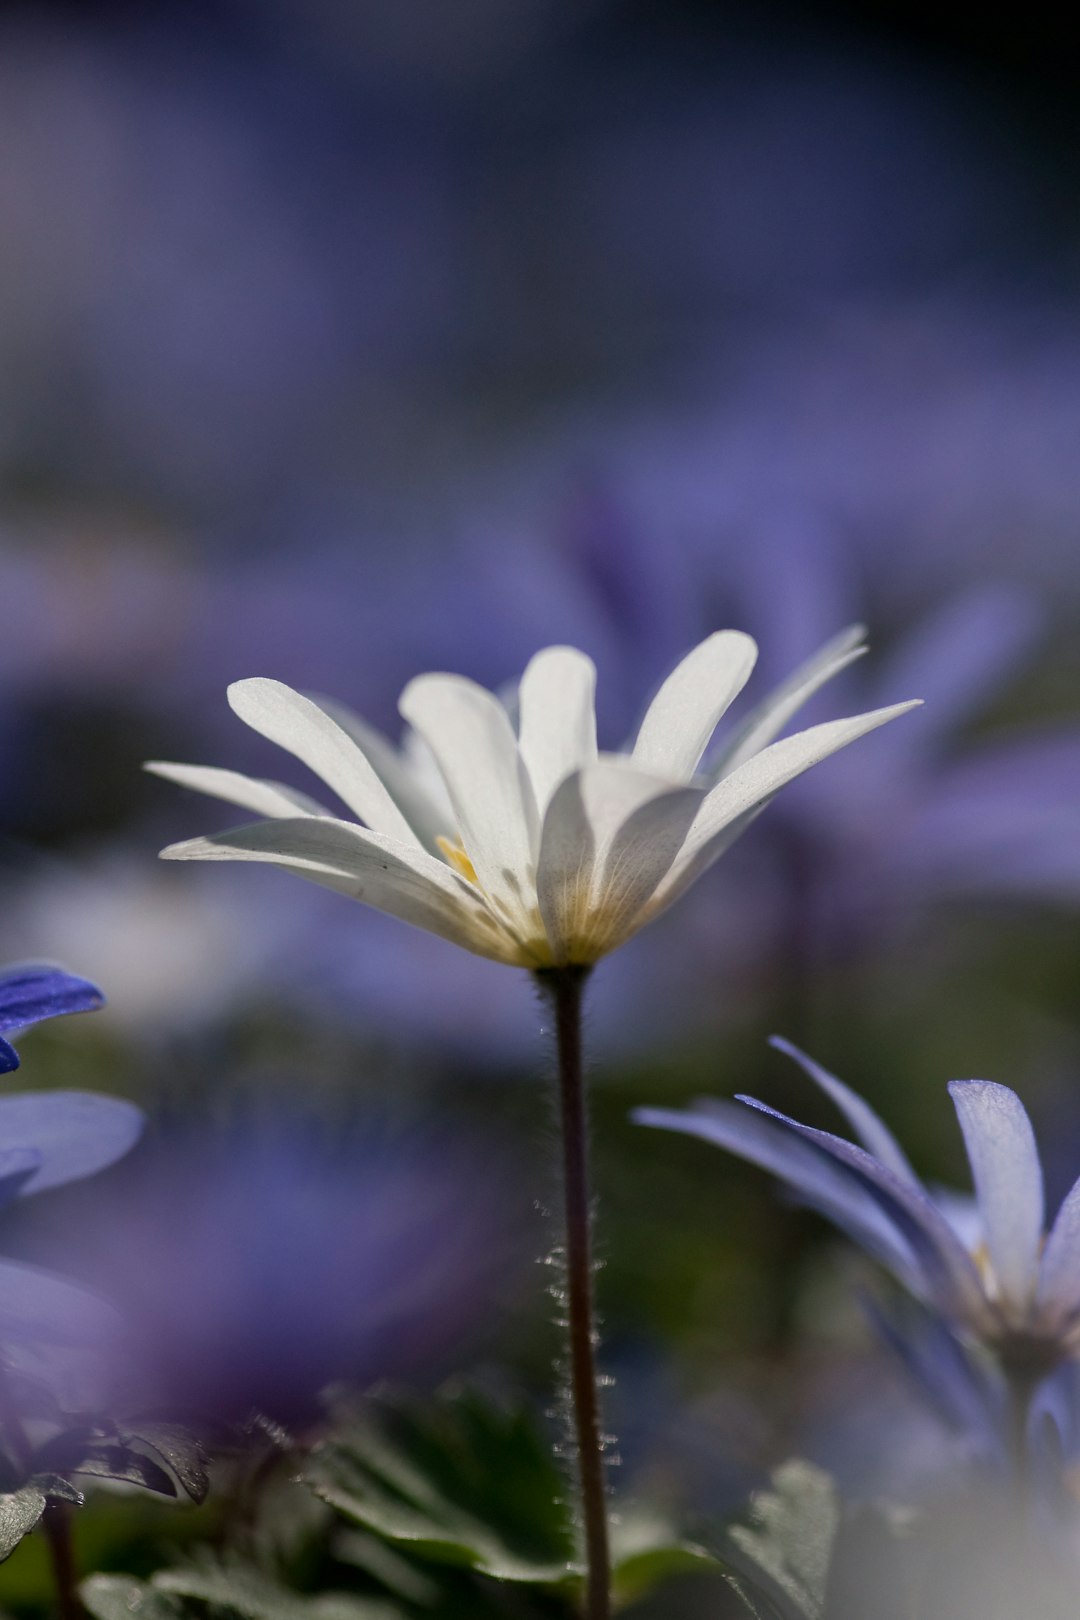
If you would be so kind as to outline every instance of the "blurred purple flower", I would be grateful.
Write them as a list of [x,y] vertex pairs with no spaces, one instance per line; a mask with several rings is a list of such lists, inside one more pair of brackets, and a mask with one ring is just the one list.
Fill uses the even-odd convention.
[[[66,1410],[98,1406],[110,1381],[110,1359],[118,1328],[114,1309],[105,1299],[47,1270],[19,1261],[0,1259],[0,1370],[18,1407],[49,1411],[54,1402]],[[33,1195],[95,1174],[123,1157],[139,1138],[143,1123],[141,1111],[125,1101],[82,1092],[60,1091],[0,1096],[0,1209]]]
[[11,1071],[19,1066],[18,1054],[3,1036],[52,1017],[99,1008],[104,1004],[104,996],[96,986],[57,967],[37,964],[22,964],[0,970],[0,1073]]
[[500,1156],[465,1149],[436,1135],[403,1137],[370,1120],[331,1126],[292,1106],[238,1118],[226,1129],[209,1123],[163,1126],[147,1145],[136,1171],[94,1203],[60,1251],[66,1266],[94,1279],[121,1310],[119,1353],[130,1367],[139,1402],[197,1416],[242,1420],[256,1410],[287,1423],[313,1413],[318,1391],[330,1381],[427,1380],[447,1373],[468,1347],[487,1342],[496,1305],[503,1307],[516,1249],[514,1201],[505,1177],[489,1168]]
[[1001,896],[1074,905],[1080,896],[1080,729],[1070,722],[1017,724],[983,731],[974,741],[965,736],[1028,660],[1040,619],[1029,596],[985,586],[942,604],[901,637],[878,673],[863,679],[857,701],[876,702],[896,684],[917,681],[927,700],[906,737],[884,740],[867,752],[862,771],[853,772],[840,760],[835,778],[801,785],[780,805],[771,829],[779,905],[777,931],[793,913],[800,916],[798,931],[814,951],[847,956],[887,944],[891,936],[916,927],[920,909],[940,899]]

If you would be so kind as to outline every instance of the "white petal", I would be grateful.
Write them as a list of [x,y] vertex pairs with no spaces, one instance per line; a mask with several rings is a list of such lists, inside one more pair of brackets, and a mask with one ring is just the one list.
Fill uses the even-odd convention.
[[[430,852],[434,852],[438,836],[452,836],[455,831],[445,800],[445,793],[432,794],[426,774],[406,752],[397,750],[390,740],[346,706],[336,701],[319,696],[313,699],[347,734],[357,745],[420,840]],[[433,767],[430,774],[436,777],[438,788],[443,788]]]
[[556,962],[592,962],[631,935],[643,907],[677,855],[702,800],[703,788],[671,786],[668,782],[634,768],[623,756],[608,756],[566,779],[557,790],[544,820],[537,880],[540,910]]
[[331,813],[308,796],[282,784],[266,780],[250,778],[240,773],[219,768],[149,760],[143,768],[150,773],[183,786],[272,818],[294,818],[298,815],[327,816]]
[[573,648],[557,646],[545,649],[533,657],[526,668],[519,684],[519,750],[528,770],[541,819],[557,787],[569,774],[597,760],[595,706],[596,670],[590,658]]
[[839,633],[802,664],[752,711],[710,766],[709,775],[716,780],[730,773],[746,760],[773,741],[803,705],[825,684],[866,652],[864,626],[856,624]]
[[457,877],[447,865],[414,845],[404,845],[349,822],[332,819],[307,818],[291,821],[266,821],[172,845],[160,852],[164,859],[268,862],[336,890],[478,953],[500,960],[516,960],[505,937],[468,883]]
[[1023,1309],[1030,1303],[1035,1287],[1044,1220],[1043,1176],[1031,1124],[1021,1101],[1009,1088],[992,1082],[972,1080],[951,1083],[948,1088],[957,1112],[973,1174],[988,1255],[1005,1301]]
[[1065,1318],[1080,1309],[1080,1179],[1072,1187],[1062,1203],[1045,1244],[1040,1268],[1037,1295],[1037,1305],[1040,1312],[1052,1313],[1055,1318]]
[[400,710],[434,754],[451,800],[464,846],[489,901],[512,926],[519,929],[535,909],[535,853],[538,831],[535,801],[507,713],[495,695],[467,679],[453,675],[429,674],[411,680],[400,698]]
[[274,679],[254,678],[235,682],[228,689],[228,702],[238,717],[262,735],[292,753],[325,782],[360,819],[377,832],[409,844],[420,844],[419,838],[356,743],[316,703]]
[[917,699],[846,719],[821,724],[774,743],[739,766],[708,792],[682,851],[649,908],[651,915],[671,903],[725,850],[782,787],[825,758],[878,727],[919,706]]
[[730,630],[715,633],[691,651],[663,683],[644,716],[632,753],[634,765],[675,781],[687,781],[692,776],[720,718],[744,686],[754,666],[758,650],[751,636]]

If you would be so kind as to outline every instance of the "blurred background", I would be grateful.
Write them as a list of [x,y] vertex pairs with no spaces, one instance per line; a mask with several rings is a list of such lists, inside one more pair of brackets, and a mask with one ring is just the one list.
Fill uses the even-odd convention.
[[827,764],[782,798],[683,904],[596,973],[591,1024],[607,1346],[624,1483],[693,1516],[732,1506],[776,1459],[798,1450],[835,1469],[853,1490],[916,1487],[950,1466],[953,1450],[873,1340],[855,1298],[863,1272],[819,1223],[780,1203],[766,1177],[695,1142],[632,1127],[630,1107],[746,1090],[826,1126],[836,1123],[764,1040],[784,1033],[871,1097],[930,1179],[959,1180],[964,1162],[944,1082],[976,1074],[1017,1088],[1043,1142],[1052,1201],[1080,1170],[1080,220],[1076,176],[1080,116],[1049,7],[1030,5],[1002,32],[959,9],[523,0],[243,0],[7,5],[0,18],[0,960],[55,959],[103,984],[109,1010],[29,1035],[19,1085],[95,1087],[139,1100],[152,1122],[138,1153],[99,1182],[44,1196],[0,1235],[5,1248],[101,1286],[130,1312],[141,1377],[156,1400],[221,1417],[303,1423],[327,1378],[436,1380],[461,1369],[543,1396],[557,1340],[535,1263],[551,1244],[552,1146],[542,1014],[526,979],[271,871],[158,866],[163,843],[228,824],[229,812],[139,773],[147,756],[228,765],[309,785],[226,708],[228,681],[263,674],[339,698],[394,734],[398,691],[414,672],[446,667],[498,686],[550,640],[583,646],[599,664],[601,743],[618,746],[675,658],[714,627],[745,627],[762,645],[752,697],[852,619],[869,623],[873,653],[815,704],[810,720],[918,695],[927,707]]

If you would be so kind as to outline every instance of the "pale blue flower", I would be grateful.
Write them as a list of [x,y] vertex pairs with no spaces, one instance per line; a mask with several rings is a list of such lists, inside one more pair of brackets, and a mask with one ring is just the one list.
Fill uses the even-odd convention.
[[773,1043],[794,1058],[843,1113],[859,1143],[799,1123],[748,1097],[738,1100],[753,1109],[709,1100],[686,1112],[647,1108],[636,1111],[637,1122],[701,1136],[772,1172],[859,1243],[963,1337],[991,1347],[1004,1362],[1046,1371],[1080,1351],[1080,1180],[1071,1188],[1047,1233],[1042,1171],[1030,1120],[1018,1096],[1006,1086],[982,1080],[953,1081],[948,1088],[958,1116],[975,1184],[971,1201],[926,1189],[897,1141],[878,1115],[852,1090],[785,1041]]

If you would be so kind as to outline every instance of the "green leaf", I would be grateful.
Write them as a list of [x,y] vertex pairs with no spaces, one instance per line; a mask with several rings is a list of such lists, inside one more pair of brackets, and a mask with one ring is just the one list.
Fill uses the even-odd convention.
[[673,1576],[718,1571],[721,1567],[717,1559],[704,1548],[679,1539],[667,1522],[639,1512],[619,1516],[612,1528],[612,1588],[615,1607],[619,1608],[643,1598],[657,1586]]
[[400,1609],[383,1602],[354,1597],[343,1593],[329,1593],[313,1597],[299,1596],[260,1572],[241,1565],[223,1565],[161,1572],[151,1582],[155,1591],[192,1599],[231,1611],[244,1620],[403,1620]]
[[836,1489],[828,1475],[807,1462],[795,1460],[782,1465],[772,1477],[772,1489],[756,1494],[752,1500],[749,1526],[734,1525],[728,1532],[721,1556],[734,1577],[732,1584],[752,1613],[764,1620],[823,1620],[830,1564],[840,1521],[840,1509]]
[[385,1603],[334,1593],[311,1597],[300,1596],[261,1572],[245,1566],[207,1563],[202,1567],[161,1571],[147,1583],[125,1576],[93,1576],[83,1583],[80,1595],[95,1620],[195,1620],[210,1611],[215,1615],[234,1620],[406,1620],[399,1609]]
[[148,1584],[123,1575],[93,1575],[82,1583],[80,1593],[83,1603],[94,1620],[183,1620],[184,1608],[178,1601],[153,1590]]
[[31,1483],[16,1491],[0,1495],[0,1560],[6,1559],[39,1521],[46,1505],[45,1495]]
[[354,1523],[429,1560],[472,1570],[498,1580],[553,1585],[578,1581],[572,1520],[564,1500],[565,1482],[552,1457],[550,1446],[525,1413],[504,1410],[467,1390],[457,1390],[426,1409],[405,1397],[379,1399],[349,1414],[334,1436],[317,1447],[306,1471],[307,1481],[319,1496]]
[[358,1529],[342,1529],[330,1544],[334,1558],[364,1571],[394,1595],[422,1607],[431,1607],[437,1600],[439,1593],[435,1582],[406,1557],[378,1537]]

